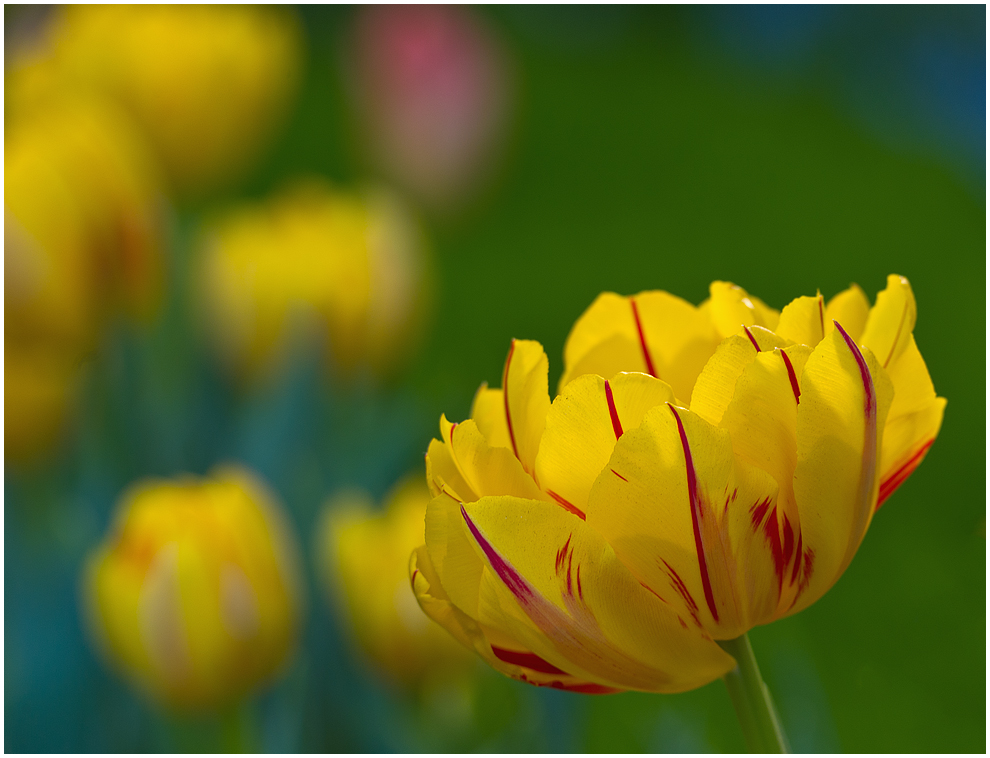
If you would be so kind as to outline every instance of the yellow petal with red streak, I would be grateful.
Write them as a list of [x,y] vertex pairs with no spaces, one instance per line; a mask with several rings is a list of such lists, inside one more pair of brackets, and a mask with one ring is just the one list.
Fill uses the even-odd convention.
[[611,292],[602,292],[574,324],[566,340],[564,351],[564,368],[558,388],[558,393],[576,377],[589,373],[596,374],[609,379],[620,371],[635,371],[646,372],[646,365],[635,334],[635,325],[627,298]]
[[678,397],[688,398],[695,380],[720,340],[706,311],[664,291],[646,291],[630,297],[622,297],[613,293],[602,293],[572,328],[565,349],[565,368],[559,387],[560,391],[576,377],[590,373],[610,379],[619,372],[637,372],[651,374],[669,383]]
[[618,688],[662,692],[677,692],[695,688],[722,675],[734,665],[733,659],[635,580],[602,537],[577,517],[545,503],[514,498],[483,498],[480,502],[464,505],[464,526],[486,563],[491,581],[482,581],[481,622],[507,633],[545,661],[583,680]]
[[546,686],[592,694],[599,694],[618,691],[572,677],[523,647],[519,642],[494,629],[485,626],[462,611],[451,602],[431,562],[425,547],[421,547],[412,554],[410,562],[410,577],[415,596],[425,614],[441,625],[464,646],[476,652],[493,668],[510,677],[539,686]]
[[[723,530],[723,524],[737,520],[735,511],[741,510],[743,520],[761,503],[775,504],[777,487],[771,476],[734,459],[729,432],[716,428],[691,411],[667,405],[647,411],[639,428],[626,432],[616,444],[611,460],[592,488],[586,522],[600,532],[638,579],[717,639],[736,638],[752,625],[751,606],[764,604],[765,588],[752,588],[737,579],[739,572],[730,530]],[[774,582],[772,569],[759,575],[767,588]]]
[[582,376],[569,383],[552,404],[536,464],[537,477],[543,490],[571,511],[583,516],[593,483],[608,462],[616,441],[624,431],[637,427],[648,409],[674,400],[674,395],[668,384],[646,374],[621,372],[608,381],[597,375]]
[[[796,432],[797,410],[801,399],[798,380],[812,351],[807,345],[795,345],[785,349],[760,353],[744,370],[736,383],[733,397],[719,425],[730,432],[734,454],[738,459],[764,471],[773,477],[779,488],[775,512],[766,506],[753,512],[750,526],[760,532],[764,539],[751,541],[749,558],[740,554],[740,564],[750,570],[757,560],[765,563],[768,555],[772,560],[770,566],[775,578],[774,592],[761,598],[751,609],[752,617],[765,622],[771,621],[778,611],[787,611],[803,585],[803,542],[800,531],[800,520],[793,489],[797,453]],[[738,533],[744,537],[747,523],[738,524]]]
[[884,433],[881,461],[881,481],[877,508],[905,481],[921,462],[939,432],[946,402],[944,398],[937,397],[925,363],[912,336],[906,349],[887,370],[894,387],[894,396]]
[[444,587],[447,597],[463,612],[476,619],[478,614],[479,590],[483,568],[483,564],[477,556],[472,545],[465,537],[461,528],[460,503],[447,493],[435,498],[428,504],[425,521],[425,545],[431,564]]
[[872,518],[880,480],[879,460],[883,431],[893,392],[889,378],[869,349],[861,348],[839,329],[834,329],[816,348],[808,360],[800,380],[801,400],[797,413],[797,462],[794,479],[794,491],[800,516],[804,548],[811,551],[807,588],[798,598],[794,611],[810,605],[829,589],[845,570],[859,546]]
[[713,425],[718,425],[734,393],[735,384],[745,367],[751,363],[759,352],[770,351],[789,344],[772,332],[756,325],[742,330],[740,334],[732,335],[722,341],[714,355],[710,358],[695,385],[691,398],[690,409]]

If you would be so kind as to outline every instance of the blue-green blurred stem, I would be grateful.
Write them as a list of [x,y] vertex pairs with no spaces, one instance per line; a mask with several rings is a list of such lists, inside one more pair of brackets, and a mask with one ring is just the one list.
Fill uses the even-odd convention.
[[761,676],[748,636],[744,634],[736,639],[719,641],[718,644],[736,660],[737,666],[723,677],[725,681],[750,752],[755,753],[786,753],[790,751],[769,691]]

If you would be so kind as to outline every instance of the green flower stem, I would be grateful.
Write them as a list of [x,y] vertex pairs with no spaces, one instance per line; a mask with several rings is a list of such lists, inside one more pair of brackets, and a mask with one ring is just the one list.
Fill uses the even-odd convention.
[[220,752],[229,753],[261,753],[260,736],[257,732],[252,705],[249,699],[229,706],[220,714]]
[[718,641],[719,645],[737,661],[737,666],[723,677],[725,681],[750,752],[755,753],[786,753],[790,751],[769,691],[761,676],[748,636],[744,634],[736,639]]

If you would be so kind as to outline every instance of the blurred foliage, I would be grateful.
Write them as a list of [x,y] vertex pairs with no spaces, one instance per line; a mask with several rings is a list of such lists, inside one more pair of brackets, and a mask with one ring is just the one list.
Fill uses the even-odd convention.
[[[750,634],[794,749],[819,752],[981,752],[985,750],[985,340],[985,190],[980,168],[959,170],[959,151],[932,147],[952,110],[929,98],[928,142],[884,137],[907,128],[903,113],[883,107],[882,94],[911,86],[927,69],[900,68],[895,81],[883,51],[924,48],[923,30],[933,28],[939,46],[965,62],[986,12],[975,5],[934,19],[925,8],[874,8],[867,19],[892,42],[877,56],[851,55],[873,45],[859,33],[864,16],[837,11],[824,17],[833,44],[816,46],[814,33],[796,45],[815,66],[757,64],[720,42],[719,28],[746,34],[712,9],[510,7],[481,11],[504,42],[517,81],[510,146],[496,180],[456,216],[422,215],[436,261],[437,294],[432,332],[406,372],[384,386],[328,380],[315,356],[300,354],[278,384],[232,392],[194,318],[188,278],[203,217],[238,200],[264,198],[293,176],[317,174],[346,187],[377,177],[361,147],[342,76],[342,54],[353,10],[307,6],[300,11],[308,53],[294,112],[270,151],[238,188],[178,205],[168,232],[170,282],[162,315],[146,329],[119,320],[107,327],[86,366],[74,430],[45,461],[5,470],[5,749],[12,751],[205,751],[256,747],[274,751],[740,751],[743,741],[722,683],[678,696],[626,694],[595,698],[531,688],[479,668],[474,688],[405,695],[369,675],[319,588],[311,541],[321,503],[340,486],[364,487],[377,501],[406,473],[418,467],[441,412],[462,419],[480,382],[497,383],[511,337],[539,339],[551,358],[551,387],[560,375],[562,345],[572,323],[602,289],[627,294],[658,287],[700,303],[712,278],[732,279],[777,308],[799,293],[832,295],[855,281],[872,295],[891,271],[910,277],[920,308],[915,334],[938,392],[949,401],[942,433],[923,465],[883,508],[847,573],[825,597],[805,612]],[[282,679],[239,712],[189,718],[155,710],[103,667],[84,637],[77,594],[82,557],[102,538],[120,493],[140,476],[204,472],[224,460],[236,460],[258,472],[278,492],[305,549],[309,615],[299,653]],[[958,68],[945,64],[937,90],[968,115],[973,89],[952,90]],[[853,108],[837,94],[847,79],[872,82]],[[757,50],[771,44],[750,33]],[[5,8],[8,27],[19,11]]]

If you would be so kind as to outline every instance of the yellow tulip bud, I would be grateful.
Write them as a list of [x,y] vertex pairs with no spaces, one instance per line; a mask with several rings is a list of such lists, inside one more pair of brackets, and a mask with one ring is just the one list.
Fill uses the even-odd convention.
[[326,506],[319,534],[318,550],[332,595],[349,624],[352,635],[377,668],[394,681],[409,686],[423,682],[427,676],[439,676],[464,670],[471,657],[443,629],[421,613],[410,586],[408,570],[410,552],[423,542],[423,523],[430,492],[419,477],[399,484],[387,498],[385,511],[375,509],[369,497],[361,492],[338,493]]
[[202,193],[234,179],[259,152],[286,111],[297,86],[302,60],[302,32],[291,10],[251,6],[219,6],[87,5],[62,7],[54,15],[44,46],[14,61],[13,106],[29,102],[43,86],[105,94],[125,106],[151,138],[174,185],[181,192]]
[[917,313],[908,280],[893,274],[872,308],[855,285],[826,304],[821,296],[797,298],[779,313],[731,283],[713,282],[710,299],[698,307],[658,290],[627,297],[604,292],[576,323],[567,341],[560,394],[550,403],[547,380],[548,360],[538,342],[515,340],[509,350],[500,390],[480,388],[469,420],[455,425],[441,418],[441,440],[430,443],[426,473],[434,496],[427,509],[424,545],[413,554],[411,576],[422,609],[501,672],[529,683],[591,693],[628,689],[673,692],[698,687],[730,671],[736,663],[715,641],[738,639],[751,628],[796,613],[822,596],[848,567],[878,507],[915,470],[939,432],[945,401],[937,396],[912,334]]
[[294,541],[273,494],[249,472],[235,467],[221,467],[208,478],[140,482],[123,497],[110,532],[88,561],[83,585],[93,634],[108,658],[139,687],[161,703],[177,708],[215,708],[243,695],[274,676],[287,660],[296,642],[301,614],[298,555]]
[[365,364],[384,373],[409,352],[419,324],[424,297],[425,267],[422,244],[414,223],[395,197],[382,191],[360,194],[339,192],[316,180],[297,184],[261,205],[244,207],[217,221],[205,234],[199,281],[206,322],[222,355],[231,364],[252,374],[281,363],[298,342],[328,342],[328,358],[346,372]]

